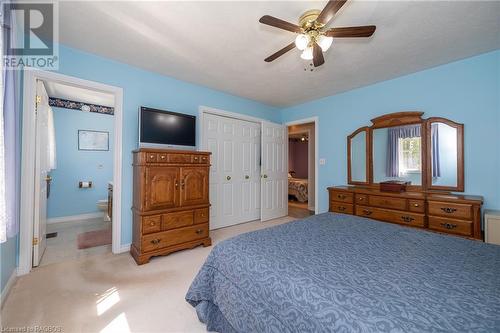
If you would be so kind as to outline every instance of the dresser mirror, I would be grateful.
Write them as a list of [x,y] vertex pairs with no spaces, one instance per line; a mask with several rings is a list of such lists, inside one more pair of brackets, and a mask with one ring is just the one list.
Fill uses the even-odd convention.
[[427,184],[429,189],[464,191],[463,176],[463,125],[441,118],[431,118],[427,120],[428,143],[428,162]]
[[364,127],[359,129],[348,137],[348,178],[350,184],[368,184],[368,176],[369,172],[368,167],[369,167],[367,150],[369,146],[369,136],[368,127]]
[[373,126],[360,128],[348,136],[348,183],[354,185],[366,185],[376,187],[382,182],[393,180],[409,182],[408,190],[431,190],[464,191],[463,178],[463,125],[444,118],[436,118],[422,119],[423,112],[400,112],[381,116],[371,120]]

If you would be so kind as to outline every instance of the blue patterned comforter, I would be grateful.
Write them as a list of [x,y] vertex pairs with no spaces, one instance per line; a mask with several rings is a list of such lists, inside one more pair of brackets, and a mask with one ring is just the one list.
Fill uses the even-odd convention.
[[223,332],[500,332],[500,246],[408,228],[349,215],[326,213],[302,220],[237,236],[215,246],[193,282],[185,298],[195,308],[200,320],[208,325],[206,329]]

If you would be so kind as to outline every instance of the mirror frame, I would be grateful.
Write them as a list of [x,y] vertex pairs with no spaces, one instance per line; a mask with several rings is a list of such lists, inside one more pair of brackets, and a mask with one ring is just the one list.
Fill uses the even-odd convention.
[[427,189],[432,190],[447,190],[460,192],[464,192],[464,125],[441,117],[432,117],[426,120],[426,129],[427,133],[431,133],[431,127],[432,123],[443,123],[457,130],[457,186],[436,186],[432,185],[432,165],[431,160],[432,151],[430,147],[432,146],[431,135],[426,135],[426,146],[430,148],[427,149],[427,155],[426,159],[430,162],[426,166],[426,177]]
[[[370,132],[369,127],[365,126],[358,129],[352,133],[347,137],[347,150],[348,172],[348,183],[355,185],[369,185],[371,182],[370,174],[372,173],[370,169],[372,164],[370,160],[371,156],[371,151]],[[365,176],[366,182],[354,181],[352,179],[351,162],[351,142],[354,137],[361,132],[365,132],[365,150],[366,172]]]
[[[421,185],[411,185],[406,188],[410,191],[419,191],[432,190],[464,192],[464,125],[441,117],[433,117],[426,119],[422,118],[424,112],[411,111],[407,112],[398,112],[384,115],[371,119],[372,125],[359,128],[347,137],[348,185],[362,185],[373,188],[379,188],[379,183],[373,183],[373,129],[392,127],[416,124],[421,124],[421,135],[422,139],[421,144],[421,152],[422,174]],[[431,155],[431,146],[430,127],[433,122],[441,122],[457,129],[457,186],[432,186]],[[351,168],[351,149],[350,144],[353,137],[361,131],[367,131],[367,140],[366,159],[367,163],[366,172],[366,176],[367,182],[360,182],[352,181]]]

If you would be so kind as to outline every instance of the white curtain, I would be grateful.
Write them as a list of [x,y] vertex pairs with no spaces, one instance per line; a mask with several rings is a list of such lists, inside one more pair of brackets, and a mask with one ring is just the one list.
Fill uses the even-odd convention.
[[[4,125],[3,107],[4,97],[4,79],[3,58],[0,62],[0,243],[6,242],[7,236],[7,213],[6,209],[5,180],[6,182],[5,173],[5,158]],[[3,50],[3,27],[0,39],[0,50]]]
[[52,170],[56,169],[57,166],[56,161],[56,146],[55,131],[54,120],[53,111],[51,107],[49,105],[48,110],[48,134],[49,156],[49,171]]

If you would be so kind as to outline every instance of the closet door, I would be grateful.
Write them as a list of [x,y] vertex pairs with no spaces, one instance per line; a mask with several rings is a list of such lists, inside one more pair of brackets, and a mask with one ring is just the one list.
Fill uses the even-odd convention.
[[237,178],[237,149],[236,138],[237,124],[235,119],[207,114],[204,117],[203,129],[204,141],[204,150],[212,151],[209,186],[211,206],[210,213],[210,229],[215,229],[239,223],[240,212],[241,210],[240,201],[238,197],[242,193],[236,189],[235,179]]
[[286,126],[266,122],[262,122],[262,169],[261,196],[262,200],[261,209],[261,220],[264,221],[280,217],[287,215],[288,210],[287,199],[288,191],[287,142],[288,138]]
[[241,205],[242,209],[241,214],[241,222],[245,222],[260,219],[260,170],[260,132],[261,134],[260,124],[245,121],[241,121],[239,125],[241,129],[239,132],[241,136],[237,142],[238,148],[238,152],[241,156],[239,165],[241,172]]

